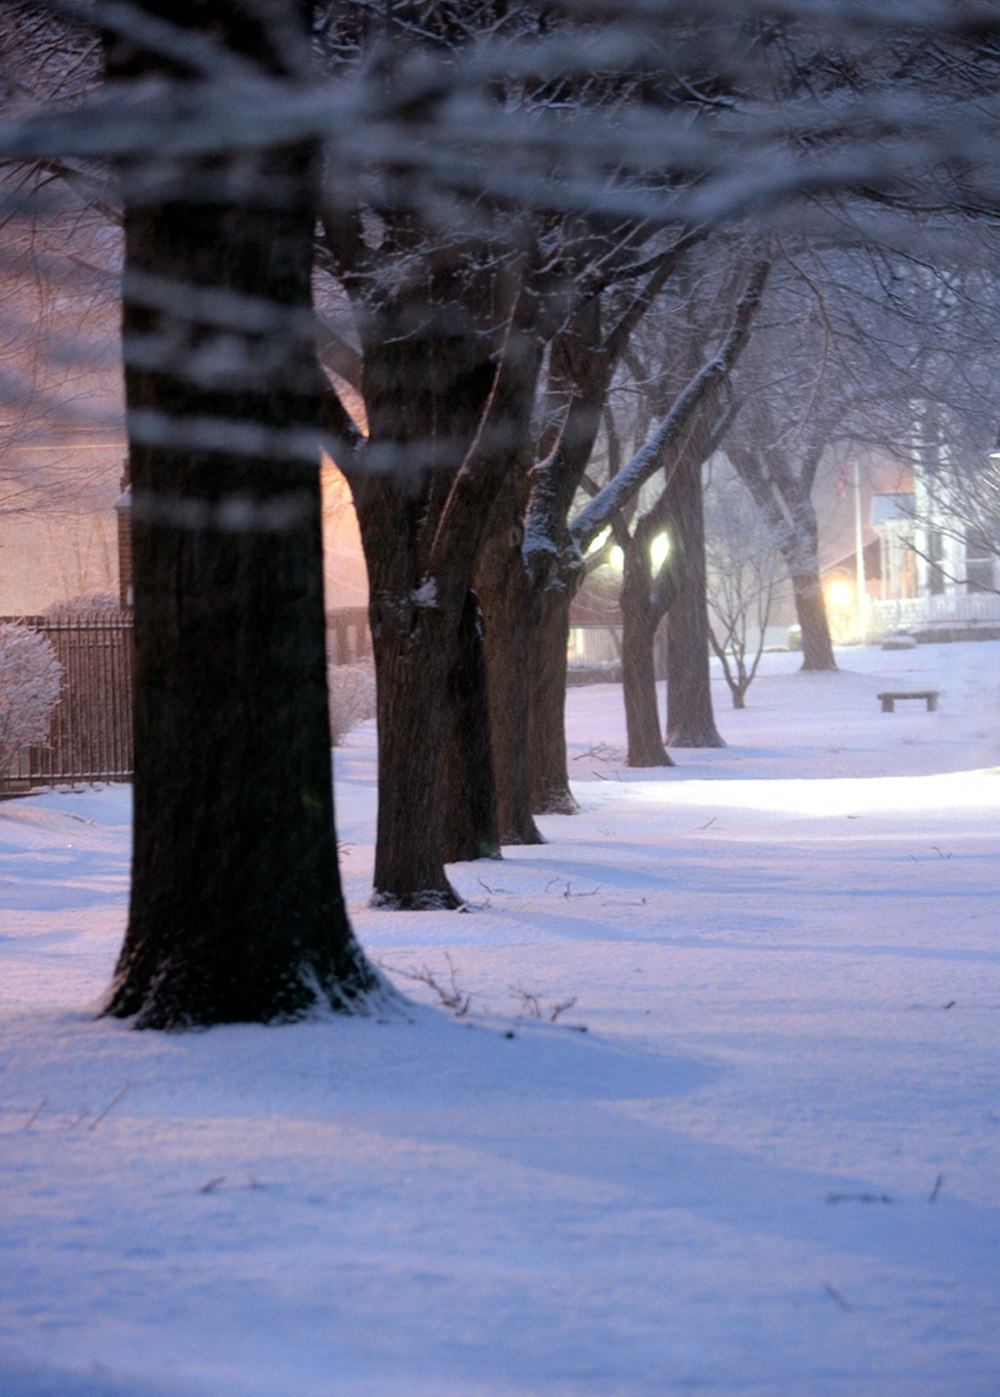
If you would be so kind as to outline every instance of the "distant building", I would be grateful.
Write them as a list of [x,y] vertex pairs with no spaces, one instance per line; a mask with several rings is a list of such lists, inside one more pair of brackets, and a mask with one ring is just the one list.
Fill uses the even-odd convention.
[[926,635],[1000,635],[1000,597],[997,593],[998,572],[995,542],[971,515],[968,503],[946,476],[933,477],[918,470],[912,492],[873,496],[871,522],[881,544],[881,589],[873,609],[877,631],[905,630]]

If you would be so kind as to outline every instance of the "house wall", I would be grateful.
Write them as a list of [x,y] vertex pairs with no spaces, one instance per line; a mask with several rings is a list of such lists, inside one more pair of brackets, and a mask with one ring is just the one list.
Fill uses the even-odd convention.
[[29,512],[0,514],[0,615],[39,614],[55,603],[76,596],[117,592],[117,527],[113,507],[116,480],[113,472],[105,508],[66,512],[42,505]]

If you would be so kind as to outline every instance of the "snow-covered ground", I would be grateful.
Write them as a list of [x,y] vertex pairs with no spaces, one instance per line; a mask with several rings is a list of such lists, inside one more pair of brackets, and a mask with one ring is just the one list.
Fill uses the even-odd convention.
[[[548,844],[452,870],[472,906],[467,914],[398,914],[367,909],[374,810],[374,735],[362,728],[337,755],[339,831],[354,922],[365,944],[421,1007],[397,1022],[337,1020],[280,1028],[228,1027],[197,1035],[140,1034],[87,1013],[110,976],[126,915],[130,796],[125,788],[53,793],[0,805],[0,1392],[6,1397],[362,1397],[654,1396],[674,1392],[972,1397],[1000,1392],[1000,943],[996,891],[1000,826],[1000,644],[842,651],[840,674],[799,675],[796,656],[770,655],[743,712],[732,712],[720,683],[716,710],[726,750],[678,752],[674,771],[625,771],[620,690],[609,685],[571,692],[568,713],[580,815],[542,821]],[[940,712],[911,704],[884,715],[874,695],[885,686],[941,688]],[[460,1019],[438,1008],[426,973],[469,1005]]]

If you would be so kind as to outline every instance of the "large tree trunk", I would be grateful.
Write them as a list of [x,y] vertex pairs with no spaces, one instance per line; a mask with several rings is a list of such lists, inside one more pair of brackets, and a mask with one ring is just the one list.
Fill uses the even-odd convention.
[[379,795],[372,905],[391,908],[434,909],[461,905],[444,870],[440,789],[440,772],[446,680],[457,664],[456,628],[452,616],[397,593],[375,589],[369,605],[377,679],[378,771]]
[[623,620],[622,654],[624,699],[628,748],[626,765],[639,768],[675,765],[665,749],[660,729],[654,665],[653,642],[655,631],[626,613]]
[[630,767],[672,766],[673,762],[665,750],[659,722],[654,659],[654,641],[661,614],[652,603],[652,580],[647,559],[647,531],[641,528],[630,542],[626,554],[620,601],[623,619],[622,648],[623,690],[628,748],[627,763]]
[[668,746],[678,748],[722,747],[726,744],[716,728],[711,693],[704,515],[701,456],[697,453],[683,453],[671,483],[672,510],[683,554],[683,574],[668,614],[668,661],[666,739]]
[[791,507],[794,529],[783,550],[792,582],[795,607],[801,631],[803,655],[802,671],[836,670],[836,664],[820,575],[819,558],[819,528],[816,513],[807,490],[801,487],[791,494]]
[[529,743],[529,640],[537,607],[524,566],[520,545],[522,524],[513,473],[505,481],[495,503],[488,534],[479,560],[478,581],[488,639],[487,654],[493,761],[496,783],[498,825],[502,844],[536,844],[544,841],[533,819]]
[[[314,153],[298,148],[205,157],[195,168],[150,160],[122,171],[125,206],[124,334],[134,522],[135,640],[134,848],[129,922],[105,1011],[155,1029],[297,1018],[317,1006],[349,1008],[379,983],[353,937],[345,912],[336,857],[325,667],[318,453],[302,449],[317,425],[318,377],[310,328],[310,280],[314,209]],[[266,36],[235,3],[215,10],[214,38],[236,34],[250,59]],[[113,76],[140,76],[156,66],[147,55],[118,48],[108,58]],[[206,23],[196,6],[145,6],[197,31]],[[297,17],[301,43],[307,42],[304,11],[275,3],[270,10],[288,38]]]
[[818,566],[806,569],[800,567],[791,577],[796,612],[801,632],[803,655],[802,671],[833,670],[837,668]]
[[[451,856],[471,830],[476,853],[496,851],[496,829],[482,814],[494,798],[489,762],[475,757],[490,720],[470,650],[479,638],[462,623],[485,526],[497,492],[518,458],[528,428],[540,353],[520,289],[521,264],[511,261],[485,283],[479,270],[487,255],[434,259],[429,242],[421,245],[428,276],[388,280],[383,295],[366,301],[359,319],[364,347],[363,387],[370,434],[363,454],[369,469],[351,468],[351,482],[369,574],[371,619],[379,695],[379,811],[373,900],[389,907],[434,907],[459,905],[444,873],[445,833]],[[476,731],[449,736],[449,771],[442,777],[444,724],[458,715],[454,701],[478,706],[471,721]]]
[[565,721],[570,607],[573,593],[568,585],[560,584],[544,589],[539,599],[539,615],[530,635],[530,723],[529,746],[533,809],[536,814],[575,814],[579,808],[570,789]]
[[[421,487],[409,495],[405,476],[371,473],[352,483],[369,578],[369,618],[376,671],[379,792],[372,905],[390,908],[435,908],[461,905],[444,871],[441,768],[448,679],[460,670],[459,636],[460,610],[440,594],[435,580],[426,581],[427,545],[422,526],[441,487],[426,473]],[[384,373],[383,365],[370,354],[365,365],[366,374]],[[379,421],[376,398],[369,409],[374,432]]]
[[528,645],[530,682],[528,743],[532,806],[535,814],[573,814],[579,810],[569,785],[565,716],[570,605],[584,577],[580,553],[568,535],[568,515],[592,452],[611,375],[628,333],[623,328],[615,347],[610,349],[602,333],[600,296],[585,296],[577,303],[567,324],[551,345],[548,383],[549,413],[562,418],[561,429],[545,432],[531,474],[532,481],[522,553],[533,600]]
[[[369,611],[377,678],[379,799],[372,903],[389,908],[435,908],[461,905],[444,871],[444,798],[462,801],[470,789],[469,773],[455,770],[467,753],[457,735],[449,744],[450,762],[444,763],[445,724],[460,717],[459,689],[465,702],[475,703],[478,693],[463,682],[462,616],[470,585],[473,557],[463,564],[456,553],[445,559],[448,582],[432,567],[431,554],[452,485],[480,419],[495,371],[470,315],[457,306],[463,285],[455,269],[442,264],[438,280],[408,282],[369,306],[362,321],[364,360],[362,382],[369,429],[369,458],[385,453],[386,462],[350,478],[369,577]],[[467,813],[462,808],[448,817],[451,836]],[[448,854],[464,852],[451,844]]]
[[456,663],[447,677],[445,718],[441,766],[442,848],[445,863],[500,857],[500,831],[497,813],[497,795],[491,741],[491,716],[482,613],[476,593],[468,592],[459,625]]

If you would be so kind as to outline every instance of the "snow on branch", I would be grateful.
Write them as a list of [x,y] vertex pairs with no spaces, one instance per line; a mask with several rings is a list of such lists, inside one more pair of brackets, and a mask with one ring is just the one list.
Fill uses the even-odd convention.
[[[1000,117],[996,83],[1000,26],[995,4],[930,0],[890,0],[877,6],[849,0],[708,0],[692,21],[690,4],[667,0],[574,4],[543,39],[531,24],[470,30],[456,44],[408,48],[387,83],[379,61],[335,64],[337,81],[310,76],[292,54],[277,75],[122,1],[50,0],[45,9],[78,23],[97,23],[126,42],[139,44],[186,77],[178,83],[112,84],[63,109],[50,105],[0,124],[0,158],[25,161],[73,157],[140,161],[168,150],[175,159],[311,141],[334,142],[339,179],[391,164],[398,176],[448,199],[484,195],[522,207],[646,219],[655,227],[710,223],[819,192],[883,192],[941,179],[946,167],[981,200],[1000,200],[995,154]],[[697,101],[642,100],[642,79],[682,71]],[[719,97],[708,98],[702,79],[714,62],[717,74],[739,73]],[[858,54],[837,67],[840,45],[863,45],[861,82],[854,79]],[[930,41],[949,50],[940,63],[910,61]],[[783,28],[782,55],[774,68],[777,49],[769,26]]]
[[669,411],[649,438],[619,473],[583,509],[570,526],[570,534],[581,553],[585,552],[600,532],[662,465],[665,451],[676,442],[710,392],[726,379],[746,342],[759,309],[771,264],[763,261],[754,266],[746,289],[737,304],[730,332],[716,355],[704,365],[677,398]]

